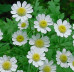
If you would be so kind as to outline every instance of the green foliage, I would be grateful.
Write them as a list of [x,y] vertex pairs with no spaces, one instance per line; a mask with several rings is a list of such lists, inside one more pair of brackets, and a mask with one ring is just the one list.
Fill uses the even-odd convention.
[[57,71],[55,72],[74,72],[69,68],[62,68],[59,66],[57,66]]
[[[6,21],[5,21],[1,19],[0,20],[0,28],[4,35],[3,34],[3,38],[0,42],[0,56],[7,55],[7,56],[16,57],[18,66],[18,70],[24,70],[24,72],[39,72],[39,69],[35,67],[31,64],[28,63],[28,60],[26,56],[28,52],[29,50],[30,52],[30,49],[31,45],[30,47],[29,42],[26,42],[28,43],[22,46],[17,46],[13,45],[12,40],[12,34],[18,30],[19,30],[17,24],[19,23],[17,22],[13,19],[6,18]],[[54,0],[48,1],[48,3],[46,2],[42,4],[40,3],[45,0],[36,0],[32,1],[32,0],[28,0],[28,2],[30,1],[32,4],[34,12],[32,14],[33,16],[34,17],[28,20],[29,22],[29,27],[25,30],[22,31],[26,31],[28,36],[28,38],[30,38],[38,32],[36,31],[38,30],[34,29],[34,21],[36,20],[36,16],[39,14],[42,14],[43,13],[47,15],[48,14],[50,15],[53,20],[53,22],[55,22],[59,19],[65,19],[65,14],[61,12],[60,4],[60,0]],[[46,52],[46,57],[49,61],[52,60],[54,61],[54,64],[56,64],[57,68],[56,72],[74,72],[69,68],[62,68],[58,65],[56,63],[56,51],[58,50],[62,51],[63,48],[67,48],[66,49],[71,51],[74,56],[74,49],[72,44],[73,38],[72,40],[72,35],[67,38],[62,38],[57,36],[54,30],[54,28],[55,27],[51,26],[50,27],[52,31],[47,33],[46,35],[40,33],[41,35],[48,36],[50,39],[50,46],[48,50],[48,52]],[[6,12],[8,12],[11,10],[11,6],[10,4],[6,5],[8,4],[0,4],[0,14],[2,14]],[[70,16],[73,21],[74,17],[74,12],[73,10],[71,15],[72,16]],[[72,8],[74,5],[72,4],[71,5]],[[68,18],[67,20],[69,20]]]
[[[73,21],[74,19],[74,11],[73,9],[71,13],[71,16],[70,16]],[[74,3],[70,3],[71,10],[72,8],[74,9],[74,4]]]
[[60,4],[61,6],[61,12],[64,12],[65,16],[65,20],[67,18],[69,18],[70,22],[70,23],[74,23],[74,17],[73,19],[74,13],[74,2],[70,2],[70,0],[61,0]]
[[[6,21],[8,22],[0,21],[1,30],[2,30],[4,34],[3,37],[4,35],[3,41],[8,41],[6,42],[10,41],[11,41],[12,35],[14,32],[18,30],[17,27],[17,22],[15,20],[11,20],[7,18]],[[12,42],[10,42],[10,43],[11,43]]]
[[36,0],[34,3],[33,8],[34,12],[33,13],[34,16],[37,16],[39,14],[44,13],[44,10],[42,6],[40,6],[40,4],[39,0]]
[[2,13],[7,12],[11,10],[11,5],[10,4],[6,5],[8,4],[0,4],[0,14],[4,14]]
[[72,16],[71,14],[71,19],[73,19],[74,21],[74,10]]
[[64,13],[61,13],[60,10],[60,3],[59,5],[60,0],[53,0],[55,1],[52,0],[48,2],[48,6],[47,13],[50,14],[53,19],[54,23],[55,22],[59,19],[63,19],[64,17]]

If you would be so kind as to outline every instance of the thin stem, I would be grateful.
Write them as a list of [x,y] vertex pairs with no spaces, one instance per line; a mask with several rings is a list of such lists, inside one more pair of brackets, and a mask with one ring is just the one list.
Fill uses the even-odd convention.
[[59,37],[59,49],[60,47],[60,35]]
[[38,72],[39,69],[37,68],[36,72]]
[[29,63],[27,72],[31,72],[30,64]]

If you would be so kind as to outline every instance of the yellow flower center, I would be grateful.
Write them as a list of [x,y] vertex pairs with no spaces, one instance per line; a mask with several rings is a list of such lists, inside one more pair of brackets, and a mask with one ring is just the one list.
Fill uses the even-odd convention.
[[58,28],[61,33],[65,33],[66,31],[66,27],[64,25],[60,25]]
[[26,27],[26,23],[22,23],[21,26],[22,27]]
[[41,39],[37,39],[35,42],[35,46],[40,48],[44,46],[44,41]]
[[39,61],[40,59],[40,55],[36,53],[35,53],[32,58],[34,61]]
[[61,54],[63,55],[60,55],[60,58],[61,62],[65,63],[66,61],[67,63],[67,56],[65,54]]
[[2,65],[3,69],[5,70],[9,70],[11,67],[11,63],[9,61],[5,61]]
[[43,72],[51,72],[51,67],[47,65],[45,67],[44,65]]
[[74,65],[74,60],[72,63],[73,67]]
[[17,14],[20,16],[24,16],[26,13],[26,9],[22,7],[21,7],[17,9]]
[[39,27],[46,28],[47,26],[47,22],[45,20],[41,20],[39,25],[41,26]]
[[16,39],[19,43],[20,42],[24,41],[24,37],[22,35],[18,35]]

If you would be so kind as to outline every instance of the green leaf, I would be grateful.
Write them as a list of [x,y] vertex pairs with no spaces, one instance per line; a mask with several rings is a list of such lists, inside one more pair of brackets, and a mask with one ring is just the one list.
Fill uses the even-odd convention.
[[71,20],[72,18],[74,21],[74,14],[72,14],[71,16]]
[[[59,18],[62,19],[64,18],[64,13],[61,13],[60,11],[60,7],[59,0],[53,0],[55,1],[52,0],[48,2],[48,6],[47,13],[49,13],[50,13],[51,17],[52,17],[54,22],[56,22]],[[49,12],[49,11],[50,11],[51,12]]]
[[0,4],[0,14],[5,13],[3,12],[7,12],[11,10],[11,5],[9,4]]
[[36,1],[33,6],[33,11],[34,9],[33,15],[36,16],[40,13],[44,13],[44,10],[42,6],[40,6],[39,0],[36,0]]
[[3,40],[1,41],[8,41],[6,42],[10,41],[11,44],[12,35],[14,32],[18,30],[17,24],[19,23],[17,22],[13,19],[14,20],[11,20],[7,18],[6,21],[8,22],[2,21],[0,23],[1,29],[4,35],[3,36]]
[[59,0],[54,0],[54,2],[58,3],[59,2],[61,1]]

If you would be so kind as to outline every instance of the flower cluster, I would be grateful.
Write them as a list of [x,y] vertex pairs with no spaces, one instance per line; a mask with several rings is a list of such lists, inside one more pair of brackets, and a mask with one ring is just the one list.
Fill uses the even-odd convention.
[[[37,17],[36,15],[36,21],[34,21],[34,27],[36,31],[37,29],[37,33],[32,35],[31,39],[30,37],[29,39],[27,32],[22,30],[25,30],[23,29],[27,30],[27,29],[29,25],[28,19],[31,18],[32,18],[31,12],[32,13],[33,11],[32,6],[25,1],[21,4],[20,1],[17,1],[17,4],[13,4],[11,8],[12,9],[11,14],[13,14],[12,17],[16,19],[15,20],[19,22],[18,25],[18,29],[20,29],[16,31],[18,32],[14,32],[12,36],[12,39],[13,45],[20,46],[24,45],[29,42],[30,47],[30,51],[27,52],[29,53],[25,56],[28,58],[28,63],[34,65],[36,67],[38,67],[39,71],[40,72],[56,72],[56,65],[54,65],[54,61],[52,60],[49,61],[46,57],[46,52],[48,52],[50,45],[51,47],[51,42],[49,37],[45,35],[49,32],[52,31],[51,27],[49,26],[53,26],[55,31],[56,35],[61,38],[61,37],[68,38],[71,34],[72,33],[71,26],[69,22],[67,22],[67,20],[62,21],[62,19],[57,20],[56,24],[55,22],[54,24],[52,17],[51,19],[50,15],[40,14],[39,13]],[[57,51],[56,54],[56,60],[57,64],[61,66],[62,67],[68,68],[70,65],[70,67],[74,72],[74,57],[70,51],[66,51],[65,47],[62,51],[61,53],[61,51]],[[15,57],[12,57],[12,58],[8,56],[4,55],[2,56],[4,57],[0,57],[0,72],[13,72],[11,71],[17,72],[15,71],[20,72],[24,72],[21,70],[17,70],[18,64],[17,66],[17,61]],[[3,34],[0,29],[0,40],[4,37],[2,36]],[[74,30],[74,26],[73,24],[73,28]],[[73,38],[74,40],[74,36],[73,34]],[[73,44],[74,46],[74,42],[73,40]]]

